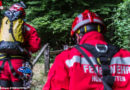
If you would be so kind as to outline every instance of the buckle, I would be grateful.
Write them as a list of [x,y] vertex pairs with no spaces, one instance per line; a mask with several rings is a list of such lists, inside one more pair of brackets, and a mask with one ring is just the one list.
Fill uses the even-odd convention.
[[98,52],[101,53],[106,53],[108,50],[108,46],[103,44],[96,44],[96,47],[95,47]]

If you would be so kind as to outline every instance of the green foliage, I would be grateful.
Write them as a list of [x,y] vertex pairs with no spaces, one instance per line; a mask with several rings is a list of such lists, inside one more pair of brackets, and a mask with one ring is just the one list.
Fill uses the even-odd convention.
[[113,42],[120,47],[130,50],[130,24],[129,26],[130,22],[130,14],[129,16],[130,12],[130,0],[124,0],[124,2],[119,4],[117,9],[114,10],[115,14],[111,17],[113,21],[113,24],[112,22],[111,26],[114,30],[114,33],[115,35],[112,39]]
[[[94,0],[93,1],[87,0],[61,0],[40,0],[42,1],[41,4],[33,5],[37,3],[29,2],[28,1],[29,8],[27,11],[27,21],[29,21],[38,31],[43,43],[49,42],[51,46],[52,47],[56,49],[58,48],[62,48],[62,45],[65,44],[71,44],[70,32],[71,28],[72,22],[76,16],[82,12],[86,9],[89,9],[93,11],[98,13],[99,14],[104,18],[107,25],[110,23],[107,18],[109,18],[111,13],[113,13],[112,10],[121,0],[111,0],[113,1],[107,0],[100,0],[102,1]],[[32,3],[34,4],[29,4]],[[37,7],[38,6],[40,7]],[[34,11],[35,10],[37,11]]]
[[[28,23],[35,27],[38,32],[39,36],[41,37],[42,43],[43,44],[47,43],[48,42],[53,49],[58,49],[62,48],[62,45],[67,44],[71,44],[70,32],[72,23],[74,19],[77,15],[81,13],[86,9],[88,9],[92,11],[97,13],[102,16],[105,20],[106,25],[109,25],[111,22],[110,18],[111,14],[115,13],[113,10],[116,5],[120,3],[123,0],[23,0],[26,4],[28,7],[28,9],[26,9],[26,15],[27,23]],[[15,2],[22,1],[20,0],[13,0],[11,3],[10,0],[6,0],[8,1],[3,1],[6,6],[8,7],[9,6]]]

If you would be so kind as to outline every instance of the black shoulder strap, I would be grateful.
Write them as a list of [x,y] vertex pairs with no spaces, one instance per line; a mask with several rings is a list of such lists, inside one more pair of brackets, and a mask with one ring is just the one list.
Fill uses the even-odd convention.
[[[80,45],[80,46],[86,49],[90,52],[95,56],[98,57],[102,55],[107,55],[109,57],[113,57],[113,55],[115,55],[119,50],[119,48],[113,45],[109,44],[108,45],[98,44],[95,46],[88,44],[84,44]],[[101,49],[104,50],[104,52],[102,51],[101,53]],[[106,50],[107,51],[105,51],[105,50]]]
[[[75,47],[86,59],[89,63],[92,66],[97,75],[102,81],[104,85],[104,88],[105,90],[112,90],[112,86],[114,81],[114,77],[113,77],[110,75],[110,70],[108,65],[106,66],[106,65],[101,65],[102,66],[102,70],[105,72],[105,74],[103,74],[103,78],[99,77],[97,70],[96,69],[92,62],[91,62],[90,58],[86,54],[80,47],[79,45],[75,46]],[[114,54],[115,54],[119,49],[113,46],[108,46],[108,48],[107,47],[105,47],[106,48],[106,51],[99,47],[99,49],[101,49],[101,51],[102,51],[101,54],[98,54],[99,52],[97,52],[97,50],[95,51],[95,47],[91,45],[87,44],[86,45],[81,45],[84,48],[91,52],[92,54],[94,54],[94,56],[96,56],[96,57],[102,57],[103,56],[103,60],[107,61],[105,63],[103,62],[103,64],[107,64],[108,63],[107,60],[105,60],[106,59],[106,57],[110,57],[110,60]],[[108,53],[108,51],[111,51],[109,52],[110,54],[108,55],[106,53]],[[111,49],[107,51],[107,49]],[[109,64],[110,64],[110,61],[109,61]],[[113,50],[115,50],[114,52]],[[103,53],[103,51],[105,52]],[[110,52],[112,52],[111,54]],[[106,56],[104,56],[105,54]],[[107,70],[107,73],[106,73]],[[114,49],[112,50],[112,49]],[[105,58],[104,57],[105,57]]]
[[13,39],[16,43],[16,40],[13,33],[13,21],[10,21],[10,28],[9,33],[11,33]]
[[75,47],[86,59],[93,68],[97,75],[98,77],[98,73],[95,67],[88,56],[86,54],[80,47],[81,46],[77,45]]

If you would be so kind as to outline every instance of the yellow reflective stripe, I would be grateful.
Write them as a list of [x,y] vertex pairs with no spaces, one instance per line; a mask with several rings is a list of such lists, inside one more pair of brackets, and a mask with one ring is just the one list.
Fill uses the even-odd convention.
[[[11,58],[23,58],[23,56],[11,56]],[[7,57],[8,56],[0,56],[0,59],[3,59]]]
[[7,56],[1,56],[0,59],[3,59]]
[[6,57],[6,54],[4,53],[0,53],[0,59],[2,59]]
[[11,56],[12,58],[17,57],[23,57],[21,56]]
[[6,56],[6,54],[4,53],[0,53],[0,57],[2,54],[2,56]]
[[101,64],[100,59],[98,57],[97,60],[98,64],[102,65]]
[[85,30],[85,34],[87,32],[87,28],[88,27],[84,26]]
[[80,29],[75,32],[79,34],[80,33]]
[[98,27],[98,32],[101,32],[101,29],[99,24]]

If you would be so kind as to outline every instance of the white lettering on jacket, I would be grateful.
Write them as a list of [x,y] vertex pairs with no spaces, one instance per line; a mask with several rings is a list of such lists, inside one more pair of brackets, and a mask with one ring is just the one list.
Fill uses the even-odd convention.
[[[130,57],[124,57],[126,58],[119,57],[116,57],[112,58],[110,65],[110,68],[111,74],[130,74]],[[68,60],[66,60],[65,64],[66,62],[66,64],[69,68],[74,66],[75,63],[79,63],[83,65],[83,69],[86,74],[87,72],[90,73],[95,73],[93,69],[87,60],[83,57],[77,56],[73,56],[73,58]],[[89,57],[93,64],[97,70],[99,74],[102,74],[102,70],[100,66],[99,68],[99,66],[96,62],[96,61],[94,57]]]
[[[113,76],[115,77],[115,81],[119,81],[118,82],[120,81],[123,82],[127,81],[126,80],[125,76]],[[101,78],[99,78],[99,77],[94,75],[93,77],[92,75],[92,82],[102,82]]]
[[[113,57],[110,64],[110,68],[111,74],[115,74],[117,75],[113,77],[115,77],[115,81],[119,81],[123,82],[121,81],[126,81],[126,80],[125,76],[121,76],[123,75],[130,74],[130,57]],[[75,63],[79,63],[83,65],[83,69],[84,73],[91,73],[91,74],[95,73],[92,67],[87,60],[83,57],[77,56],[73,56],[73,58],[71,59],[66,60],[65,64],[66,62],[66,64],[69,68],[74,66]],[[98,72],[99,75],[102,75],[102,69],[97,63],[94,57],[89,57],[95,67]],[[92,81],[95,82],[101,82],[100,78],[99,78],[96,76],[92,76]]]
[[[111,74],[119,74],[117,75],[126,74],[130,74],[130,66],[114,65],[110,65],[110,68]],[[92,66],[88,65],[83,65],[84,74],[85,73],[95,73]],[[97,64],[95,67],[98,72],[99,75],[102,75],[102,71],[101,66],[100,68]]]
[[[72,66],[76,63],[80,63],[80,58],[81,60],[81,64],[89,64],[89,62],[83,57],[77,56],[73,56],[72,59],[65,60],[67,61],[65,62],[68,67],[74,67]],[[125,58],[119,57],[113,57],[110,64],[112,65],[115,64],[130,65],[130,57],[123,57]],[[93,64],[93,65],[97,65],[96,61],[94,57],[89,57]]]

